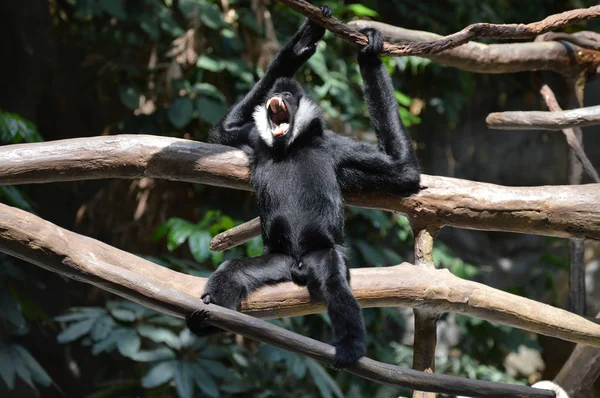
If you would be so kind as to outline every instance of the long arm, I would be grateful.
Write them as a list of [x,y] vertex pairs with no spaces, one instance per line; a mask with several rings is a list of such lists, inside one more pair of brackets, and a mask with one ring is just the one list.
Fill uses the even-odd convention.
[[[244,148],[250,144],[248,135],[252,125],[252,115],[256,107],[264,101],[266,96],[278,78],[285,77],[292,77],[303,64],[315,53],[317,43],[323,36],[325,32],[324,28],[308,19],[307,18],[298,31],[292,38],[277,54],[270,64],[265,74],[246,95],[241,101],[232,107],[222,120],[217,123],[210,132],[209,142]],[[331,15],[331,10],[324,6],[321,11],[327,15]]]
[[380,32],[374,29],[366,29],[362,31],[369,37],[369,44],[360,51],[358,58],[360,70],[364,83],[363,93],[370,117],[378,139],[379,152],[367,144],[356,143],[346,139],[343,145],[341,139],[337,139],[342,155],[339,161],[339,175],[342,188],[352,190],[376,189],[403,195],[409,195],[419,191],[420,173],[417,159],[406,129],[400,118],[398,106],[394,94],[391,78],[378,56],[383,47],[383,40]]

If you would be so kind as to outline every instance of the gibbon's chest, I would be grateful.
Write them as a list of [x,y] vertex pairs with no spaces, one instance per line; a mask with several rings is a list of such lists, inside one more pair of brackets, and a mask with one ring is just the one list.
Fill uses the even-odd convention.
[[305,200],[320,200],[337,201],[337,197],[341,195],[333,163],[328,155],[321,150],[305,150],[305,151],[287,156],[276,157],[272,156],[266,156],[255,159],[252,171],[252,182],[258,196],[267,199],[285,199],[288,195]]

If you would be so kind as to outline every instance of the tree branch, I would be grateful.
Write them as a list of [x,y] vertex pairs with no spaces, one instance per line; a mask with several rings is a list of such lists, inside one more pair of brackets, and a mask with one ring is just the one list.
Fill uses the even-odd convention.
[[487,126],[492,129],[513,130],[560,130],[569,128],[582,127],[600,124],[600,106],[596,106],[586,107],[558,112],[538,111],[514,111],[490,113],[486,119]]
[[[574,129],[563,129],[562,131],[565,136],[567,143],[571,148],[581,163],[585,172],[589,175],[591,179],[600,184],[600,177],[581,146],[581,144],[577,138]],[[563,112],[551,88],[546,83],[541,88],[540,92],[544,98],[549,109],[553,112]],[[577,129],[581,130],[578,126]]]
[[[578,343],[600,347],[600,324],[588,319],[557,308],[456,277],[446,270],[437,270],[404,263],[396,267],[352,269],[351,283],[354,294],[363,308],[398,306],[429,309],[439,312],[452,311]],[[181,316],[181,310],[167,311],[170,301],[154,297],[147,281],[178,291],[178,296],[201,297],[206,279],[179,273],[93,239],[68,231],[29,213],[0,204],[0,251],[9,254],[71,278],[93,284],[101,288],[159,310]],[[323,302],[311,299],[306,288],[299,287],[290,282],[262,288],[251,295],[242,305],[242,312],[264,319],[303,315],[325,311]],[[113,275],[130,274],[128,282],[113,281]],[[107,264],[116,269],[105,275]]]
[[[480,23],[472,24],[460,31],[434,41],[423,43],[411,43],[395,44],[385,43],[383,54],[395,56],[418,55],[429,55],[438,53],[442,51],[452,49],[477,38],[517,39],[530,38],[545,32],[555,29],[585,21],[600,18],[600,5],[584,9],[577,9],[550,16],[541,21],[528,24],[498,24]],[[363,46],[367,44],[367,37],[333,17],[326,17],[321,13],[319,8],[304,0],[278,0],[295,11],[308,17],[326,28],[338,37],[348,42]]]
[[[7,145],[0,148],[0,184],[4,185],[113,178],[129,178],[150,177],[207,184],[249,190],[249,178],[248,159],[244,153],[233,148],[174,138],[142,135],[118,135],[64,140],[41,143]],[[455,227],[484,230],[527,233],[560,237],[576,237],[600,241],[600,190],[597,184],[573,186],[509,187],[452,178],[422,175],[422,183],[425,187],[420,193],[404,198],[378,194],[346,194],[347,204],[409,214],[416,220],[424,219]]]
[[[206,305],[197,298],[197,288],[178,290],[173,285],[185,286],[181,281],[195,282],[201,279],[177,273],[92,239],[65,230],[24,211],[0,204],[0,250],[6,253],[81,282],[89,283],[150,308],[181,318],[194,309],[202,310],[207,317],[207,323],[261,342],[267,343],[332,365],[334,361],[334,347],[300,335],[244,314],[214,305]],[[453,376],[433,375],[378,362],[365,357],[346,371],[358,376],[381,383],[413,389],[429,390],[449,394],[465,393],[479,397],[554,397],[551,391],[521,386],[470,380]],[[177,280],[161,278],[168,275]]]

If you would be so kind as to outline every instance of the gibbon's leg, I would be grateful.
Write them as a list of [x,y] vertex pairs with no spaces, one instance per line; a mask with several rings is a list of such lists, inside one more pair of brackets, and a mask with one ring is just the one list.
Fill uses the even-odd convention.
[[[231,309],[237,310],[245,297],[261,286],[283,282],[291,281],[291,269],[294,261],[291,257],[281,254],[267,254],[262,256],[229,260],[222,263],[219,267],[210,277],[204,290],[202,298],[205,304],[214,304]],[[186,317],[188,328],[195,334],[199,336],[206,336],[220,331],[222,329],[205,324],[206,315],[201,311],[194,311]]]
[[[313,251],[303,255],[300,263],[294,265],[294,267],[306,268],[300,273],[305,276],[306,284],[312,296],[321,298],[326,302],[327,311],[331,321],[336,340],[333,344],[336,348],[335,361],[335,367],[339,369],[349,366],[365,355],[365,331],[361,308],[351,290],[349,282],[349,274],[342,246],[329,249]],[[291,274],[296,274],[294,269]]]

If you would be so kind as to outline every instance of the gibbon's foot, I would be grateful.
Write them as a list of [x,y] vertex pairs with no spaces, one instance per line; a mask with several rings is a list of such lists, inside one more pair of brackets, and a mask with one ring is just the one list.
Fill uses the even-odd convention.
[[366,348],[364,342],[359,339],[344,339],[334,344],[335,348],[335,362],[333,366],[336,369],[343,369],[354,364],[366,354]]
[[383,37],[380,31],[376,29],[372,28],[366,28],[359,31],[364,34],[368,37],[368,44],[362,48],[361,52],[364,54],[374,56],[378,55],[382,52],[384,44]]
[[322,6],[321,8],[320,6],[321,12],[322,14],[328,17],[331,17],[332,13],[332,9],[326,6]]
[[223,330],[217,327],[207,324],[206,321],[210,316],[208,312],[204,310],[196,310],[186,315],[186,323],[188,328],[196,335],[200,337],[206,337],[218,333],[223,332]]

